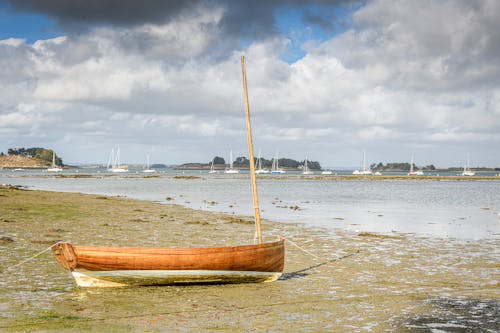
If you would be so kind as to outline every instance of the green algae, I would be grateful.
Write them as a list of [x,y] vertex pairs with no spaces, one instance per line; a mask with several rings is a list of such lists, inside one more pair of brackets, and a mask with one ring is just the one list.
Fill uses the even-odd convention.
[[[10,222],[1,222],[0,236],[13,240],[0,243],[0,254],[4,260],[0,264],[0,331],[74,332],[89,331],[109,332],[222,331],[234,332],[249,331],[369,331],[373,332],[410,330],[413,324],[424,326],[426,322],[452,320],[442,308],[443,301],[433,302],[428,300],[474,300],[466,304],[489,300],[489,309],[497,310],[499,301],[497,239],[463,242],[446,239],[419,238],[411,235],[387,235],[368,233],[331,232],[318,228],[305,228],[299,224],[263,221],[263,233],[268,242],[282,235],[299,245],[303,251],[287,242],[285,272],[282,279],[273,283],[259,284],[82,289],[75,286],[71,276],[58,265],[49,252],[13,269],[9,268],[47,248],[53,241],[64,240],[79,244],[119,246],[206,246],[248,244],[253,242],[254,228],[251,218],[197,211],[170,204],[166,205],[114,197],[38,191],[21,191],[15,188],[0,187],[0,217]],[[472,310],[456,312],[458,316],[475,316]],[[439,319],[430,315],[443,312]]]

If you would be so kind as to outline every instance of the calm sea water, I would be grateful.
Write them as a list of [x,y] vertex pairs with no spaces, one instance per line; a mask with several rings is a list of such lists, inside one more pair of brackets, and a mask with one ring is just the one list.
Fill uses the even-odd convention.
[[[464,181],[442,180],[337,180],[333,177],[324,180],[291,178],[283,177],[279,179],[263,178],[258,180],[258,190],[263,218],[285,222],[299,222],[311,226],[358,231],[390,233],[413,233],[420,236],[447,237],[462,239],[477,239],[500,238],[500,181],[468,180]],[[204,171],[181,172],[167,169],[165,173],[158,173],[159,177],[146,178],[139,172],[120,176],[88,178],[69,178],[47,177],[47,172],[0,170],[0,183],[26,186],[35,189],[88,193],[127,197],[164,203],[174,203],[197,209],[247,215],[252,215],[252,196],[248,175],[209,175]],[[196,179],[178,179],[171,177],[180,174],[201,176]],[[85,169],[78,172],[97,175],[97,169]],[[64,174],[75,173],[65,171]]]

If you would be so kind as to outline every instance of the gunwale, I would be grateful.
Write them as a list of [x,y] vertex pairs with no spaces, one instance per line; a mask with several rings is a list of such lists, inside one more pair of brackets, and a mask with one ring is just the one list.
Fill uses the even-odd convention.
[[237,271],[282,272],[284,264],[284,238],[276,242],[249,245],[218,247],[186,248],[144,248],[81,246],[63,242],[53,245],[52,250],[58,262],[65,268],[71,270],[107,271],[114,270],[204,270]]

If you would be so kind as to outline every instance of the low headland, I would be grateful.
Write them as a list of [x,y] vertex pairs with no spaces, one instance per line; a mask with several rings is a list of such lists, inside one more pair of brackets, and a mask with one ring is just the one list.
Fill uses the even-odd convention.
[[45,148],[35,147],[33,148],[9,148],[6,155],[0,151],[0,169],[44,169],[49,167],[53,164],[60,166],[64,166],[62,160],[53,150]]
[[5,169],[14,169],[18,168],[27,169],[44,169],[51,165],[46,161],[34,158],[22,156],[14,155],[0,155],[0,168]]

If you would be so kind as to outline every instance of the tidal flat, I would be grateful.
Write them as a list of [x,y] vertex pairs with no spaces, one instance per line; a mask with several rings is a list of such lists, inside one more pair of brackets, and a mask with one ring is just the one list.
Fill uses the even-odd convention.
[[496,238],[475,240],[429,237],[398,233],[382,234],[366,232],[335,231],[293,223],[281,223],[263,220],[264,241],[271,241],[282,235],[290,241],[286,245],[285,273],[278,282],[259,284],[207,285],[90,289],[77,288],[69,273],[59,266],[49,251],[15,267],[60,240],[85,245],[159,247],[189,247],[249,244],[253,242],[254,231],[253,218],[190,209],[174,204],[164,204],[109,196],[27,190],[13,186],[0,186],[0,332],[76,332],[87,331],[110,332],[210,332],[215,331],[238,332],[328,332],[332,331],[351,332],[496,332],[500,330],[500,240]]

